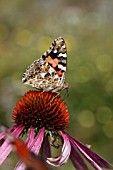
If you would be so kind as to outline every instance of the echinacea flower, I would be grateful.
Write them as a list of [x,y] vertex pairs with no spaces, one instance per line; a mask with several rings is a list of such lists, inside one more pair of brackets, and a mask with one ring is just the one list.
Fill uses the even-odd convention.
[[[13,110],[12,114],[12,118],[14,121],[15,125],[8,130],[17,138],[27,132],[28,136],[26,142],[27,147],[35,154],[38,155],[41,148],[42,158],[49,164],[57,167],[61,166],[66,163],[69,158],[70,158],[76,170],[89,170],[82,156],[83,155],[90,164],[97,170],[101,170],[102,167],[109,169],[113,167],[112,165],[93,151],[86,145],[83,144],[69,135],[65,131],[69,123],[69,118],[70,118],[68,110],[66,105],[59,95],[55,93],[49,92],[45,92],[29,91],[19,100]],[[1,142],[0,153],[0,163],[1,165],[11,151],[13,149],[6,139],[3,143]],[[62,149],[60,154],[56,157],[51,157],[51,149],[52,145],[56,149],[61,147]],[[16,164],[15,170],[19,169],[24,170],[25,166],[21,160]],[[0,140],[4,139],[4,133],[0,133]]]

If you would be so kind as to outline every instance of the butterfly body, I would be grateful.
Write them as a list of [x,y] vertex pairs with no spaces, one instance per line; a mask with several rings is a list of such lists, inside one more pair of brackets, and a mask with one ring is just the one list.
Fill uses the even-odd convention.
[[24,83],[30,85],[33,87],[37,88],[38,91],[45,91],[58,92],[62,90],[63,89],[68,88],[68,85],[65,84],[65,78],[66,66],[67,62],[66,47],[65,42],[63,38],[59,37],[59,38],[54,40],[54,41],[50,47],[50,49],[42,55],[39,59],[34,61],[26,70],[27,71],[23,74],[22,81]]

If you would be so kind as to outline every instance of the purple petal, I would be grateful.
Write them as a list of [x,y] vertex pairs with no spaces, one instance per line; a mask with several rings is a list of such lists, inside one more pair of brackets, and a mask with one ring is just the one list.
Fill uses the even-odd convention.
[[[12,149],[12,147],[6,139],[0,148],[0,166],[6,158],[10,153]],[[17,127],[12,133],[17,137],[20,135],[23,130],[23,127]]]
[[[8,129],[9,132],[13,132],[17,127],[18,126],[14,126]],[[20,127],[22,127],[21,125]]]
[[88,170],[88,168],[85,163],[81,156],[80,156],[72,144],[71,146],[71,151],[70,158],[72,162],[73,163],[75,168],[78,170]]
[[46,135],[44,139],[44,143],[43,152],[42,158],[44,161],[49,157],[51,157],[51,152],[50,145],[48,137],[48,135]]
[[[19,161],[18,164],[18,167],[16,164],[16,168],[15,166],[14,170],[25,170],[26,169],[26,165],[21,161]],[[20,162],[20,165],[19,163]]]
[[31,127],[29,132],[28,137],[26,140],[26,144],[29,149],[34,140],[34,128]]
[[12,149],[11,145],[7,142],[9,141],[5,141],[1,147],[0,150],[0,166],[2,164],[11,151]]
[[4,135],[3,131],[1,134],[0,132],[0,140],[3,139]]
[[43,128],[41,128],[38,134],[35,138],[33,142],[32,141],[31,151],[37,155],[38,155],[40,149],[43,141],[45,129]]
[[104,159],[98,155],[90,149],[85,145],[81,143],[75,139],[70,136],[69,137],[71,142],[73,146],[78,148],[78,149],[84,156],[89,162],[96,170],[103,170],[99,167],[110,168],[108,169],[112,168],[112,165]]
[[[38,134],[34,140],[34,130],[35,129],[31,128],[27,139],[26,142],[29,149],[36,154],[38,154],[39,151],[43,141],[44,133],[45,129],[44,128],[40,129],[39,133]],[[26,167],[24,163],[23,164],[21,160],[21,163],[19,160],[19,162],[16,166],[15,170],[25,170],[25,166]]]
[[24,129],[24,127],[23,126],[20,126],[16,127],[12,133],[16,138],[18,138]]
[[70,141],[69,140],[66,134],[61,131],[60,132],[62,136],[64,141],[61,154],[57,157],[55,158],[47,158],[47,163],[49,163],[51,165],[58,167],[66,163],[70,155],[71,149]]
[[[44,128],[40,129],[39,133],[38,134],[35,138],[34,140],[34,129],[32,128],[30,128],[30,131],[27,139],[26,142],[28,148],[37,155],[38,155],[40,148],[42,144],[44,135],[44,130],[45,132]],[[18,168],[21,170],[25,170],[25,164],[20,160],[17,164],[15,168],[15,170],[18,170]]]
[[[27,139],[26,140],[26,144],[28,148],[30,148],[34,140],[34,130],[31,126]],[[25,170],[25,165],[22,160],[19,160],[17,164],[16,165],[14,170],[20,170],[18,169],[22,170]]]

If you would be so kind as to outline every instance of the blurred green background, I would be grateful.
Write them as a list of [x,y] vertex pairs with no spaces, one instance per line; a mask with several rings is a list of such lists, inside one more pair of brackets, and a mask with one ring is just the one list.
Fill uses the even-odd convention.
[[[0,122],[11,127],[11,111],[20,97],[27,91],[32,88],[26,85],[22,84],[21,79],[23,73],[28,65],[30,65],[34,60],[39,58],[49,47],[53,40],[61,35],[65,40],[67,45],[68,57],[66,80],[71,86],[69,90],[69,96],[66,100],[71,117],[70,122],[70,127],[67,131],[77,139],[84,143],[91,145],[93,150],[98,153],[112,163],[113,163],[113,1],[111,0],[56,0],[4,0],[0,0]],[[7,170],[12,170],[14,165],[13,160],[13,154],[7,160],[0,168],[0,170],[9,169]],[[66,170],[70,168],[73,170],[73,166],[69,160],[67,164],[60,168],[54,168],[52,169]]]

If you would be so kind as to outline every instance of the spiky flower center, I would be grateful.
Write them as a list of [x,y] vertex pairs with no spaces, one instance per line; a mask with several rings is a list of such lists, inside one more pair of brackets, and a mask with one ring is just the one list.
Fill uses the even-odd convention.
[[69,112],[68,112],[66,104],[64,102],[56,93],[48,92],[29,91],[19,100],[13,110],[13,113],[12,118],[17,126],[22,125],[24,126],[26,130],[30,128],[31,126],[38,129],[38,130],[43,127],[44,127],[49,130],[62,130],[66,128],[66,127],[69,123]]

